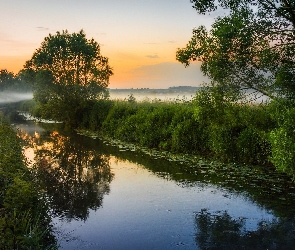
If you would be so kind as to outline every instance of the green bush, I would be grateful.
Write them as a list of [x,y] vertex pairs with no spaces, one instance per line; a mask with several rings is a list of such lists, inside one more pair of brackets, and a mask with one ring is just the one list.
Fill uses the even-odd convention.
[[[197,92],[195,98],[190,102],[185,101],[169,102],[154,101],[150,102],[138,102],[131,96],[125,101],[100,100],[88,102],[85,106],[80,108],[75,119],[81,128],[99,131],[103,134],[124,141],[137,144],[142,146],[181,153],[199,154],[208,157],[212,157],[226,162],[234,161],[252,164],[260,164],[267,165],[272,164],[280,170],[294,176],[295,162],[294,144],[295,140],[295,105],[293,101],[279,100],[272,101],[268,104],[242,104],[237,101],[240,95],[218,86],[216,87],[207,87]],[[35,115],[49,117],[53,114],[46,114],[36,104]]]
[[216,157],[224,161],[230,161],[237,160],[237,149],[236,145],[239,134],[243,128],[243,126],[238,118],[239,110],[240,110],[239,106],[235,105],[231,102],[232,100],[224,90],[219,88],[204,88],[196,94],[194,101],[195,109],[194,117],[199,123],[202,129],[202,133],[206,136],[207,140],[203,141],[204,145],[211,157]]
[[85,108],[82,113],[82,118],[80,121],[79,126],[80,128],[84,128],[92,130],[101,130],[104,119],[105,120],[113,105],[112,101],[108,100],[100,99],[102,100],[94,101],[88,101]]
[[237,148],[239,156],[238,158],[240,162],[250,163],[251,164],[265,164],[270,163],[268,159],[270,154],[270,143],[268,142],[266,133],[262,131],[258,131],[257,129],[249,127],[249,128],[244,129],[240,134],[237,140]]
[[280,170],[290,175],[295,179],[295,116],[295,109],[293,103],[281,103],[277,102],[272,104],[273,117],[277,122],[277,128],[270,132],[269,136],[269,140],[271,144],[271,155],[270,159],[273,164]]
[[199,126],[198,122],[193,119],[187,119],[183,121],[179,123],[178,123],[176,127],[174,127],[172,135],[172,144],[171,148],[173,152],[180,153],[197,153],[199,154],[205,152],[205,148],[203,143],[204,139],[203,134]]
[[272,154],[271,155],[271,162],[280,170],[290,175],[294,178],[295,178],[295,142],[294,131],[291,135],[285,128],[280,128],[271,132],[269,138],[270,138]]
[[136,113],[136,104],[131,104],[127,102],[119,101],[115,101],[108,113],[108,114],[102,124],[102,131],[107,134],[113,137],[115,137],[117,129],[121,126],[123,121],[128,117]]
[[[102,131],[109,136],[128,142],[135,143],[147,147],[172,151],[176,153],[188,153],[205,155],[209,157],[215,157],[223,161],[239,161],[252,164],[267,164],[270,153],[270,146],[267,135],[275,126],[275,122],[269,113],[269,110],[266,105],[242,105],[231,102],[231,98],[221,91],[211,88],[198,92],[193,102],[164,103],[162,102],[145,102],[111,101],[114,105],[108,105],[112,108],[104,109],[110,111],[103,116],[106,117],[102,123]],[[100,119],[94,116],[90,120],[93,124]],[[93,112],[98,114],[99,108]],[[96,126],[90,126],[91,129]]]
[[159,148],[163,149],[168,150],[171,146],[171,131],[170,124],[172,120],[174,112],[173,111],[173,106],[163,105],[158,105],[153,111],[147,114],[145,122],[141,126],[140,135],[140,141],[141,145],[153,148]]
[[37,103],[33,98],[32,100],[22,101],[20,104],[19,109],[23,111],[29,112],[33,112],[34,108],[36,107]]

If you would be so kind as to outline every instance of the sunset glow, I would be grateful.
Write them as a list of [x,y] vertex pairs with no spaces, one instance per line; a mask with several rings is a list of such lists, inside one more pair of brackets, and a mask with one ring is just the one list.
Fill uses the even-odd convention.
[[101,45],[101,54],[109,58],[109,63],[113,69],[114,73],[110,80],[110,88],[136,88],[151,87],[164,88],[177,85],[188,85],[193,86],[200,85],[204,79],[200,73],[198,63],[187,68],[176,61],[175,56],[177,48],[184,47],[192,34],[192,29],[200,25],[209,25],[214,19],[198,15],[191,5],[190,0],[165,0],[161,1],[155,0],[144,1],[138,0],[111,0],[107,1],[97,0],[78,0],[72,1],[62,0],[44,1],[30,0],[26,1],[18,0],[13,1],[1,0],[0,5],[2,11],[0,31],[0,69],[6,69],[15,73],[21,70],[26,61],[30,59],[35,49],[39,47],[44,38],[50,34],[67,29],[70,32],[78,32],[83,28],[88,39],[93,38]]

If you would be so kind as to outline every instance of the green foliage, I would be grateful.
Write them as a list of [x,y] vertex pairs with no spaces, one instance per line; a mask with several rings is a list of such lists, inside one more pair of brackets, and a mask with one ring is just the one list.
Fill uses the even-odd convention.
[[[248,104],[236,103],[239,93],[219,86],[213,87],[205,87],[197,93],[192,102],[137,102],[105,100],[91,101],[86,102],[79,118],[79,128],[88,130],[97,131],[104,135],[145,147],[171,151],[175,153],[196,154],[228,162],[232,161],[258,165],[273,165],[279,169],[293,176],[295,167],[294,163],[295,155],[294,145],[295,139],[294,133],[295,129],[294,122],[295,114],[294,103],[286,100],[274,101],[268,104]],[[37,105],[34,109],[35,115],[44,116],[44,110]],[[36,103],[26,104],[30,110]]]
[[294,98],[295,91],[294,86],[295,77],[294,72],[294,48],[295,6],[293,1],[279,1],[276,3],[269,1],[251,1],[245,0],[241,1],[233,0],[207,1],[202,1],[190,0],[195,5],[193,6],[201,15],[218,10],[223,9],[227,10],[228,15],[217,17],[210,30],[206,30],[205,26],[201,26],[193,30],[193,36],[184,49],[178,49],[176,56],[177,60],[188,66],[191,61],[199,60],[202,62],[201,69],[215,84],[232,88],[237,88],[243,91],[246,89],[252,89],[272,98]]
[[151,112],[147,114],[145,121],[142,125],[142,129],[139,131],[141,132],[140,139],[141,144],[148,147],[155,148],[161,147],[163,149],[169,149],[170,147],[171,128],[169,126],[172,120],[173,116],[173,107],[166,106],[160,105]]
[[[112,127],[115,131],[111,136],[125,141],[137,143],[143,146],[172,151],[178,153],[196,153],[213,157],[226,161],[239,161],[256,164],[267,164],[270,152],[267,134],[274,125],[267,109],[262,105],[238,105],[231,102],[232,98],[226,91],[223,91],[218,88],[205,88],[197,93],[196,97],[192,103],[159,103],[149,104],[149,110],[147,104],[138,104],[137,109],[131,115],[127,115]],[[110,133],[106,128],[105,133]],[[114,120],[118,121],[118,116]]]
[[261,131],[256,128],[248,127],[242,131],[237,139],[237,149],[239,157],[239,161],[246,162],[252,164],[259,164],[263,165],[268,163],[270,152],[270,144],[268,140],[267,135],[264,131]]
[[41,45],[32,56],[31,60],[27,61],[23,73],[24,77],[34,85],[34,99],[41,104],[38,113],[44,117],[63,121],[72,127],[77,127],[84,110],[87,106],[88,101],[106,98],[108,97],[107,87],[109,83],[109,78],[112,74],[112,70],[108,64],[108,59],[100,54],[100,46],[94,39],[88,40],[82,29],[79,33],[74,33],[70,34],[66,31],[56,33],[45,38]]
[[289,174],[294,178],[295,176],[295,153],[294,155],[295,149],[295,142],[294,133],[289,133],[288,129],[284,128],[280,128],[275,130],[270,133],[270,139],[272,147],[272,155],[271,160],[278,169]]
[[12,85],[14,81],[14,77],[15,77],[13,73],[11,72],[6,71],[8,70],[0,70],[0,91],[2,91],[8,87],[8,86]]
[[31,60],[26,63],[25,70],[34,71],[37,73],[41,70],[45,71],[52,76],[54,83],[63,86],[78,86],[79,88],[73,90],[78,91],[82,96],[86,95],[87,99],[94,98],[101,92],[101,88],[106,88],[108,85],[109,78],[112,74],[112,71],[108,64],[108,59],[100,55],[100,45],[93,39],[87,40],[84,31],[82,30],[78,33],[69,34],[68,31],[58,32],[54,35],[49,34],[49,36],[45,38],[41,45],[33,55]]
[[13,129],[5,122],[1,119],[0,128],[0,214],[0,244],[2,249],[56,249],[55,240],[51,233],[50,220],[45,200],[37,190],[32,177],[29,171],[26,167],[22,157],[20,143]]
[[133,105],[129,103],[120,101],[115,101],[107,116],[102,125],[103,131],[113,137],[117,137],[118,132],[117,131],[122,125],[123,121],[124,121],[130,116],[136,113],[136,106]]
[[235,102],[235,95],[231,96],[228,91],[224,91],[218,86],[216,87],[206,88],[197,93],[194,102],[196,106],[195,117],[199,122],[203,129],[202,130],[208,139],[207,146],[209,150],[215,156],[225,161],[236,161],[254,164],[264,164],[268,163],[268,157],[270,153],[269,144],[267,137],[268,133],[275,125],[268,110],[265,105],[242,105]]
[[[295,167],[294,162],[295,157],[294,148],[294,117],[293,112],[295,92],[294,84],[295,80],[294,65],[295,38],[294,34],[295,20],[295,5],[293,1],[279,1],[275,3],[268,1],[229,0],[211,1],[200,0],[202,1],[190,0],[199,15],[226,9],[228,14],[216,18],[209,31],[203,25],[193,30],[193,36],[184,49],[178,49],[176,56],[177,60],[187,66],[193,61],[198,60],[202,62],[201,67],[202,72],[212,80],[210,90],[204,90],[197,94],[195,102],[196,106],[195,116],[208,140],[207,147],[212,154],[225,159],[230,159],[257,164],[269,164],[270,160],[277,168],[293,176]],[[254,90],[275,100],[268,105],[241,105],[232,103],[242,97],[237,93],[241,93],[248,89]],[[230,97],[233,92],[236,100],[227,100],[228,92]]]
[[28,112],[32,113],[34,110],[37,104],[37,103],[33,98],[32,100],[28,100],[20,102],[18,106],[18,108],[19,110]]
[[100,99],[102,100],[94,101],[88,101],[81,117],[82,118],[79,124],[79,128],[84,128],[92,130],[101,130],[103,122],[105,121],[108,114],[113,105],[112,101],[108,100]]
[[202,130],[199,122],[194,119],[192,119],[193,115],[192,109],[188,109],[178,113],[174,116],[173,121],[174,125],[172,131],[171,145],[171,149],[173,152],[184,153],[205,153],[206,149],[206,140],[205,135]]
[[276,167],[282,171],[287,173],[295,178],[295,122],[294,124],[295,116],[295,112],[294,103],[286,102],[275,102],[271,105],[270,109],[272,112],[273,117],[277,122],[276,129],[270,132],[269,138],[271,145],[271,161]]
[[224,160],[228,159],[232,160],[236,160],[236,156],[237,154],[235,148],[236,141],[240,131],[242,130],[243,126],[238,120],[239,106],[233,105],[230,97],[227,92],[219,87],[213,88],[205,88],[198,92],[194,100],[195,108],[194,118],[198,121],[207,140],[202,143],[204,143],[204,147],[216,156]]
[[268,139],[268,135],[271,130],[275,128],[275,123],[270,114],[270,109],[263,105],[242,105],[232,102],[235,98],[235,94],[231,94],[218,86],[214,88],[204,88],[198,92],[196,96],[192,102],[174,103],[165,103],[157,102],[151,103],[143,102],[131,103],[127,101],[115,101],[111,107],[102,124],[101,130],[103,134],[124,141],[138,144],[145,147],[154,148],[171,151],[177,153],[186,153],[204,155],[208,157],[214,157],[224,161],[236,161],[254,164],[269,164],[270,148],[270,143]]
[[23,78],[22,71],[18,74],[16,75],[12,72],[10,72],[5,69],[1,70],[0,71],[0,91],[6,91],[23,92],[32,91],[32,87],[30,83],[26,82]]
[[[294,103],[286,100],[274,101],[268,104],[247,104],[237,103],[238,94],[220,86],[208,87],[198,91],[192,102],[135,102],[106,100],[88,101],[82,111],[80,118],[79,128],[89,130],[98,131],[103,135],[142,146],[176,153],[195,154],[228,162],[232,161],[258,165],[273,165],[279,169],[293,176],[295,167],[294,163],[295,155],[294,151],[295,138],[294,134],[295,128],[294,122],[295,116]],[[36,108],[33,110],[42,112],[45,110]]]

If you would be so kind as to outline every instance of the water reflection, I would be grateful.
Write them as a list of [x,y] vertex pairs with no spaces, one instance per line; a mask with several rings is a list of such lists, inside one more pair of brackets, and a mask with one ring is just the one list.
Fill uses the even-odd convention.
[[222,250],[237,249],[280,249],[294,249],[295,237],[294,231],[295,225],[294,219],[275,219],[272,221],[261,221],[257,224],[258,228],[256,231],[247,231],[245,224],[247,218],[233,218],[226,211],[222,211],[212,214],[205,209],[195,215],[196,229],[197,230],[196,237],[196,244],[202,249],[218,249]]
[[34,148],[34,158],[35,164],[34,171],[42,187],[46,192],[54,215],[69,221],[73,219],[86,220],[89,214],[89,210],[97,210],[102,204],[103,196],[109,193],[110,189],[109,185],[112,180],[113,176],[110,169],[109,162],[109,157],[95,150],[87,148],[77,140],[72,137],[63,135],[56,131],[52,131],[46,136],[46,140],[36,132],[33,135],[23,132],[22,136],[28,144],[27,148]]
[[[232,249],[288,249],[295,244],[294,233],[294,185],[281,175],[263,172],[251,167],[236,170],[236,166],[223,165],[218,169],[214,166],[205,165],[191,166],[161,159],[154,159],[140,151],[133,151],[103,143],[102,141],[78,135],[73,135],[62,132],[51,124],[32,129],[24,127],[29,133],[22,132],[22,137],[27,141],[27,151],[34,152],[35,173],[48,196],[56,222],[61,229],[74,236],[69,240],[60,239],[63,249],[142,249],[142,245],[149,249]],[[60,225],[59,218],[64,220]],[[222,212],[215,212],[218,208]],[[31,122],[32,127],[37,125]]]
[[[119,159],[123,161],[127,160],[134,163],[142,165],[161,178],[174,181],[180,186],[184,188],[198,186],[215,185],[226,192],[228,192],[228,197],[232,194],[240,194],[253,202],[262,208],[273,212],[276,216],[285,217],[294,217],[295,213],[295,183],[287,176],[269,167],[239,165],[233,164],[216,164],[213,162],[209,163],[203,162],[196,165],[181,164],[180,162],[168,162],[164,159],[155,158],[138,151],[123,150],[118,147],[115,146],[111,147],[103,147],[105,154],[110,155],[114,155]],[[89,141],[93,141],[89,137]]]

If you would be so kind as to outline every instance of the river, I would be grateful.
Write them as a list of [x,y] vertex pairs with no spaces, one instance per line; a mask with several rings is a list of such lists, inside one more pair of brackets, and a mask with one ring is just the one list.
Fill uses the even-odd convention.
[[[230,165],[222,165],[217,169],[210,166],[212,163],[190,166],[183,163],[152,157],[139,150],[127,150],[123,147],[112,145],[107,142],[77,134],[63,131],[62,124],[44,124],[15,119],[14,124],[24,142],[24,153],[27,158],[27,164],[38,178],[41,190],[45,191],[50,207],[54,229],[60,249],[206,249],[294,249],[295,239],[295,185],[286,176],[272,172],[267,176],[259,170],[247,166],[244,170],[231,173],[238,166]],[[246,173],[250,168],[254,174]]]

